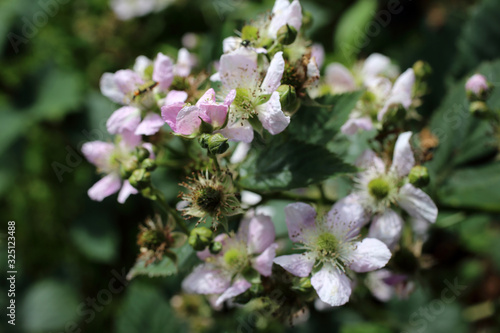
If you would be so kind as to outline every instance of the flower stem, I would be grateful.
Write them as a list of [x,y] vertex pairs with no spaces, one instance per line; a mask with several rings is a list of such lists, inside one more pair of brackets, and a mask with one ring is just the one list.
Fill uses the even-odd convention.
[[165,212],[173,217],[177,224],[183,232],[189,236],[190,232],[185,223],[184,219],[181,218],[177,212],[177,211],[168,205],[164,197],[162,192],[156,189],[155,188],[154,192],[156,195],[156,201]]

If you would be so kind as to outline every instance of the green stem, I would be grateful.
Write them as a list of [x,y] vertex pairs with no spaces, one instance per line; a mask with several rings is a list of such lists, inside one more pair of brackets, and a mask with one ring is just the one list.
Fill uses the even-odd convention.
[[156,201],[165,212],[170,215],[175,219],[176,223],[185,234],[189,236],[190,232],[186,225],[184,220],[179,215],[176,210],[169,206],[166,201],[164,197],[162,192],[156,189],[155,188],[154,192],[156,195]]
[[221,169],[217,159],[217,156],[213,154],[209,154],[209,156],[213,161],[215,166],[218,173],[219,174],[221,174]]
[[265,202],[272,200],[288,200],[292,201],[313,202],[317,202],[319,201],[324,204],[329,204],[333,205],[336,201],[327,199],[326,197],[320,199],[318,198],[314,198],[307,196],[286,192],[281,192],[269,193],[265,194],[256,192],[258,194],[262,196],[262,201],[257,205],[261,205]]

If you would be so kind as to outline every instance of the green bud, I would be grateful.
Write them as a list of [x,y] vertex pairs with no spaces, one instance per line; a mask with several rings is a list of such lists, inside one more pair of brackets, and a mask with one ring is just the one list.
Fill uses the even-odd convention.
[[289,112],[293,112],[297,110],[300,105],[299,99],[297,97],[296,91],[294,87],[290,85],[281,85],[277,90],[280,96],[280,100],[281,106],[283,110]]
[[147,149],[143,147],[136,147],[135,150],[134,155],[137,156],[138,162],[142,162],[142,161],[150,156],[150,151]]
[[199,126],[199,131],[202,133],[208,133],[208,134],[213,132],[214,128],[213,127],[210,123],[205,122],[201,117],[199,117],[201,121],[200,128]]
[[300,278],[298,285],[298,286],[300,289],[305,291],[312,288],[312,286],[311,281],[309,277],[302,277],[304,278]]
[[148,158],[141,162],[141,168],[145,169],[147,171],[153,171],[155,170],[157,166],[155,160]]
[[287,24],[286,24],[279,29],[277,33],[277,40],[280,44],[284,45],[288,45],[292,44],[295,40],[297,36],[297,31],[294,27]]
[[188,241],[189,245],[195,250],[198,251],[202,251],[208,246],[209,246],[213,239],[213,232],[209,228],[203,227],[196,227],[196,228],[192,230],[189,236]]
[[147,231],[141,233],[138,240],[138,244],[142,247],[145,247],[149,249],[155,249],[161,245],[162,243],[166,241],[165,236],[163,232],[159,230],[145,230]]
[[135,170],[139,167],[138,162],[136,157],[134,157],[130,159],[121,163],[120,166],[120,173],[122,178],[125,179],[129,178],[132,174],[134,170]]
[[149,172],[144,169],[135,169],[129,179],[128,179],[130,184],[134,187],[138,189],[144,189],[150,186],[151,182],[151,176]]
[[210,243],[209,250],[211,254],[215,255],[219,253],[222,249],[222,243],[217,241],[215,242]]
[[212,135],[204,133],[200,135],[198,140],[202,148],[207,149],[208,147],[208,141]]
[[157,200],[157,196],[154,190],[150,187],[147,187],[143,189],[142,188],[140,192],[143,197],[154,201]]
[[430,179],[429,175],[428,170],[426,167],[422,166],[416,166],[411,169],[411,170],[408,177],[411,184],[415,186],[420,188],[425,186],[429,183]]
[[224,137],[221,133],[219,133],[212,135],[208,140],[208,149],[210,153],[215,155],[224,153],[229,148],[229,144],[227,143],[228,139]]
[[308,11],[304,11],[303,13],[302,20],[302,27],[305,29],[309,29],[313,24],[313,18],[312,13]]
[[490,111],[489,107],[487,105],[484,101],[475,101],[470,103],[469,111],[476,116],[482,116],[487,115]]
[[416,77],[420,78],[424,78],[431,74],[432,73],[432,69],[430,65],[428,63],[421,60],[419,60],[413,65],[413,69]]

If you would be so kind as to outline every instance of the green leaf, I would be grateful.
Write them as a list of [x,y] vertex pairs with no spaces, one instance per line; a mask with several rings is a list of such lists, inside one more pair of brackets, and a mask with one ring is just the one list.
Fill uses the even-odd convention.
[[336,53],[336,58],[340,61],[347,64],[352,64],[355,60],[361,50],[361,47],[364,42],[366,33],[366,27],[370,22],[372,20],[378,5],[377,0],[358,0],[355,4],[346,11],[338,23],[334,38],[334,42]]
[[146,275],[150,277],[161,277],[170,276],[178,273],[180,267],[181,270],[184,266],[188,266],[193,261],[194,257],[194,252],[191,246],[186,243],[181,247],[177,249],[170,250],[177,255],[177,263],[175,263],[168,257],[164,257],[161,261],[145,265],[146,261],[143,259],[138,259],[128,274],[127,277],[129,280],[139,275]]
[[441,186],[438,192],[438,197],[441,204],[457,208],[462,208],[477,209],[485,211],[500,212],[500,162],[496,162],[485,166],[470,168],[459,170],[449,176],[443,186]]
[[241,166],[240,175],[241,173],[240,185],[247,189],[261,191],[286,190],[304,187],[324,180],[335,175],[342,173],[356,172],[355,168],[343,162],[340,158],[323,147],[302,142],[294,141],[290,141],[282,143],[275,139],[271,144],[254,151]]
[[147,285],[143,283],[132,283],[128,288],[123,306],[118,313],[118,317],[116,321],[116,333],[153,333],[174,332],[185,332],[187,329],[183,323],[177,318],[169,303],[156,288]]
[[55,280],[43,280],[31,286],[23,300],[19,303],[21,306],[18,321],[28,332],[37,332],[58,330],[65,327],[66,324],[71,321],[76,321],[77,310],[79,305],[78,297],[75,291],[70,286]]
[[391,332],[389,329],[377,324],[371,323],[348,323],[345,325],[341,327],[340,333],[387,333]]
[[316,101],[317,104],[300,108],[300,109],[293,117],[289,127],[288,131],[293,138],[302,141],[313,144],[325,144],[332,139],[339,132],[341,127],[348,119],[350,113],[363,93],[364,92],[360,91],[336,95],[328,95]]

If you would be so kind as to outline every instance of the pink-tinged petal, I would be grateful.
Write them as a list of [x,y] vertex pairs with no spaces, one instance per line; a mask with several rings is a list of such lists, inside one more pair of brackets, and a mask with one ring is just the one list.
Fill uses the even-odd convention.
[[281,81],[283,74],[285,66],[285,62],[283,58],[283,52],[281,51],[275,54],[270,64],[265,77],[261,85],[261,91],[265,94],[269,94],[275,92],[277,88],[281,85]]
[[276,257],[273,262],[278,265],[282,267],[287,271],[292,274],[299,277],[307,277],[311,272],[313,267],[316,260],[315,254],[311,252],[305,252],[307,253],[287,255]]
[[385,173],[386,168],[385,164],[382,159],[377,156],[376,153],[371,150],[365,150],[362,154],[357,160],[355,164],[358,167],[364,169],[369,169],[373,168],[374,169],[379,173]]
[[376,271],[368,273],[365,283],[368,288],[375,298],[383,302],[386,302],[390,300],[394,294],[394,288],[384,282],[384,278],[385,279],[391,276],[391,272],[385,269],[381,269]]
[[203,110],[206,117],[209,121],[208,122],[212,124],[215,128],[221,127],[225,123],[228,111],[228,107],[224,105],[202,105],[204,104],[200,105],[200,109]]
[[359,197],[357,194],[353,193],[335,203],[332,207],[327,216],[327,224],[332,232],[335,230],[334,235],[344,234],[349,235],[350,232],[356,232],[367,223],[369,222],[370,216],[365,210],[362,205]]
[[364,78],[372,78],[380,75],[388,71],[391,66],[391,62],[390,58],[378,53],[373,53],[365,60],[361,73]]
[[131,131],[135,131],[141,120],[141,111],[137,108],[129,106],[124,106],[114,112],[107,121],[106,125],[107,129],[110,134],[118,134],[126,130]]
[[164,91],[168,90],[173,80],[174,76],[174,66],[171,58],[165,55],[160,52],[157,56],[154,63],[152,78],[154,82],[155,81],[159,83],[159,88]]
[[377,115],[377,120],[382,121],[385,115],[391,106],[400,105],[407,109],[411,106],[412,102],[413,88],[415,81],[415,75],[413,69],[410,68],[402,74],[399,77],[395,82],[389,97],[384,106]]
[[161,107],[161,112],[162,118],[170,127],[174,132],[177,132],[177,117],[180,111],[183,109],[184,103],[178,102],[177,103],[169,104]]
[[115,148],[114,144],[108,142],[98,141],[92,141],[83,144],[81,150],[83,154],[89,162],[100,168],[106,169],[110,163],[110,158]]
[[243,278],[239,278],[241,279],[236,280],[231,287],[230,287],[222,293],[215,303],[215,306],[219,306],[223,304],[223,302],[234,297],[239,295],[243,293],[251,287],[251,284]]
[[387,245],[389,249],[393,249],[400,239],[402,231],[403,225],[403,221],[401,217],[397,213],[390,209],[387,209],[384,213],[379,215],[375,216],[370,226],[368,237],[373,238],[380,240]]
[[322,269],[313,275],[311,279],[311,283],[313,287],[322,301],[332,306],[339,306],[348,302],[352,291],[349,278],[343,273],[331,265],[325,264]]
[[297,31],[300,30],[302,23],[302,12],[300,4],[298,0],[294,0],[291,4],[288,0],[277,0],[273,8],[273,16],[270,24],[268,30],[269,35],[273,38],[275,38],[279,29],[286,24],[294,27]]
[[87,192],[89,197],[93,200],[97,201],[101,201],[105,198],[115,193],[120,189],[121,185],[121,179],[119,175],[114,173],[111,173],[104,177],[93,185]]
[[483,75],[479,74],[475,74],[466,81],[465,87],[466,91],[474,94],[475,95],[481,95],[483,91],[485,91],[489,90],[489,85],[487,80]]
[[182,283],[182,287],[187,293],[208,294],[218,294],[223,293],[226,289],[230,287],[231,281],[231,277],[226,274],[222,271],[209,264],[202,264],[196,267],[195,267],[192,273],[186,277]]
[[147,68],[148,67],[152,65],[152,61],[148,58],[142,55],[141,55],[136,58],[133,68],[133,71],[137,73],[141,76],[144,76],[145,71]]
[[234,123],[230,120],[227,126],[217,132],[221,133],[227,138],[231,141],[238,141],[246,143],[251,143],[253,139],[254,135],[253,128],[247,120],[235,121]]
[[202,104],[215,104],[216,101],[215,96],[215,92],[213,88],[209,88],[204,94],[198,101],[196,104],[196,106],[198,106]]
[[236,96],[236,91],[237,90],[233,89],[227,95],[225,99],[223,104],[229,107],[233,102]]
[[391,170],[396,171],[399,177],[403,177],[407,176],[415,164],[415,160],[413,152],[411,148],[410,141],[411,135],[412,137],[412,132],[405,132],[400,134],[396,142],[394,150],[393,159]]
[[406,184],[399,190],[399,198],[397,201],[400,207],[401,207],[408,212],[408,214],[415,218],[424,220],[430,223],[435,223],[438,213],[438,209],[433,201],[426,193],[410,184]]
[[250,218],[248,225],[247,241],[248,249],[250,253],[255,254],[261,253],[273,243],[275,239],[275,228],[273,223],[270,217],[263,215],[257,215]]
[[163,119],[157,114],[152,112],[149,112],[145,117],[141,123],[140,123],[135,131],[135,134],[140,135],[152,135],[158,132],[160,129],[165,123]]
[[125,94],[120,90],[115,81],[113,73],[104,73],[100,80],[100,89],[102,94],[107,97],[113,101],[117,103],[124,104]]
[[133,194],[137,194],[138,192],[138,190],[131,185],[128,180],[125,180],[123,183],[122,187],[118,195],[118,202],[122,204],[124,204],[128,197]]
[[363,241],[355,243],[355,249],[351,252],[346,254],[347,264],[354,272],[362,273],[372,271],[384,267],[391,257],[391,253],[387,246],[380,240],[373,238],[365,238]]
[[357,133],[359,131],[366,131],[371,130],[373,129],[373,125],[372,121],[370,117],[362,117],[360,118],[352,118],[348,119],[346,123],[341,127],[341,132],[344,134],[349,135],[353,135]]
[[131,70],[127,69],[125,70],[121,70],[117,71],[114,75],[114,80],[118,88],[125,94],[130,94],[134,92],[138,86],[139,86],[145,83],[140,76],[135,72]]
[[357,90],[358,88],[356,84],[353,76],[349,70],[341,64],[337,63],[332,63],[326,67],[325,74],[325,80],[327,84],[331,87],[333,92],[338,94]]
[[224,88],[231,89],[253,87],[255,86],[259,77],[259,73],[257,70],[257,61],[256,54],[245,48],[240,48],[229,54],[225,54],[221,56],[219,74]]
[[150,155],[149,154],[148,158],[153,159],[155,158],[154,149],[154,147],[152,143],[149,143],[147,142],[142,144],[142,147],[146,148],[149,151]]
[[123,130],[121,134],[122,141],[121,139],[120,145],[124,148],[128,150],[130,150],[141,144],[142,140],[142,136],[140,135],[135,134],[133,131]]
[[269,101],[257,107],[258,117],[264,128],[274,135],[281,133],[289,125],[290,121],[290,117],[284,114],[281,108],[280,98],[278,92],[273,92],[269,100]]
[[209,123],[209,120],[205,114],[196,106],[186,106],[181,109],[177,116],[176,127],[176,132],[183,135],[191,135],[197,131],[201,124],[201,119]]
[[190,54],[188,50],[184,48],[181,48],[178,53],[177,63],[176,64],[174,68],[174,74],[182,77],[186,77],[190,74],[192,66],[192,59]]
[[184,91],[180,91],[172,90],[167,95],[165,100],[165,104],[166,106],[171,104],[178,103],[185,103],[186,99],[188,98],[188,94]]
[[270,276],[272,272],[273,261],[276,255],[276,250],[279,244],[273,243],[258,256],[253,260],[252,267],[259,272],[262,276]]
[[317,214],[314,208],[308,204],[300,202],[287,205],[284,209],[286,218],[286,222],[290,239],[294,242],[304,242],[305,240],[303,236],[304,232],[308,233],[310,231],[316,230],[315,218]]
[[323,65],[325,56],[325,52],[323,47],[322,45],[318,43],[314,43],[311,48],[311,58],[312,56],[315,60],[318,67],[319,68],[321,68]]

